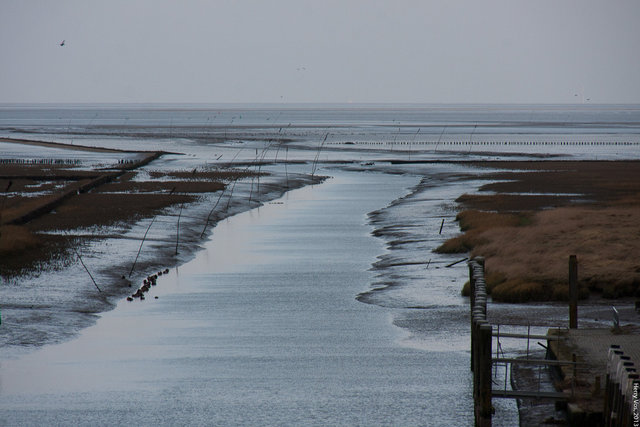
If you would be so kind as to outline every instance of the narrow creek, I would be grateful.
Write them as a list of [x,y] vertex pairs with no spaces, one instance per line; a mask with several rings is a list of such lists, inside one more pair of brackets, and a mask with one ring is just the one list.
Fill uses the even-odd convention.
[[[73,340],[44,348],[0,365],[0,422],[4,424],[120,424],[159,425],[186,424],[237,425],[448,425],[453,421],[462,425],[472,424],[471,377],[468,368],[469,361],[466,301],[458,295],[465,269],[444,269],[441,260],[432,260],[431,271],[439,273],[421,287],[401,276],[408,274],[422,280],[426,270],[391,274],[400,286],[378,286],[387,273],[371,265],[393,255],[381,238],[372,235],[376,221],[400,208],[419,213],[406,200],[425,199],[424,184],[415,176],[330,170],[333,177],[322,184],[291,191],[279,200],[219,222],[205,248],[190,262],[162,276],[145,301],[122,302]],[[505,408],[495,425],[516,425],[518,416],[512,408]],[[447,195],[433,193],[433,202],[441,206]],[[366,294],[370,303],[360,302]]]

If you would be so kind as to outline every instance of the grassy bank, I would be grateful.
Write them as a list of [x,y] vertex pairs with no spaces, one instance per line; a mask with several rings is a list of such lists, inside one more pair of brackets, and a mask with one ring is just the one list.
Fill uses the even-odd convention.
[[506,179],[510,181],[487,184],[483,189],[497,192],[490,195],[466,195],[457,200],[465,209],[457,217],[464,234],[446,242],[437,251],[446,253],[461,252],[484,256],[486,260],[488,290],[495,300],[509,302],[564,300],[568,299],[568,255],[576,254],[579,261],[579,284],[582,297],[601,296],[605,298],[640,297],[640,262],[636,255],[640,249],[640,165],[636,162],[515,162],[510,164],[486,165],[520,170],[489,175],[489,179]]

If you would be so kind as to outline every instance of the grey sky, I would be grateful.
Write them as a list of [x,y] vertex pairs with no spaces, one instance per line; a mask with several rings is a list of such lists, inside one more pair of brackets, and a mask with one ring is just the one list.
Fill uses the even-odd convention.
[[636,0],[435,1],[315,0],[236,0],[180,1],[142,0],[69,1],[0,0],[0,102],[285,102],[570,103],[589,98],[591,103],[640,103],[640,1]]

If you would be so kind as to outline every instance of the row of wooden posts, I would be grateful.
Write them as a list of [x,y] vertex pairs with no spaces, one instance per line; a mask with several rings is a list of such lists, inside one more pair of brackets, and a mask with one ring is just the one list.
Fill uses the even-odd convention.
[[78,165],[82,163],[82,160],[78,159],[61,159],[47,158],[33,159],[11,158],[0,158],[0,164],[7,164],[30,165],[61,165],[59,164],[68,165]]
[[[484,273],[484,258],[476,257],[469,261],[471,324],[471,369],[473,375],[474,418],[476,427],[490,427],[493,412],[492,399],[493,392],[491,375],[492,369],[492,342],[493,328],[487,319],[487,294]],[[630,356],[624,354],[620,346],[613,344],[608,351],[603,419],[606,427],[631,426],[640,427],[640,368],[636,367]],[[571,255],[569,259],[569,328],[578,328],[577,302],[578,298],[578,264],[576,255]],[[574,383],[576,363],[574,353],[572,361],[552,361],[558,364],[570,364],[574,366]],[[616,318],[615,327],[619,326]]]
[[605,390],[604,415],[605,424],[607,427],[630,426],[640,426],[640,376],[635,366],[630,357],[625,355],[619,345],[611,345],[608,352],[606,381]]
[[[480,427],[490,427],[493,413],[492,398],[495,392],[495,397],[512,398],[519,397],[542,398],[540,397],[562,400],[568,398],[562,392],[544,392],[527,390],[516,393],[496,392],[492,387],[492,367],[494,362],[503,362],[514,363],[518,360],[501,358],[492,359],[492,346],[493,326],[487,321],[487,294],[485,278],[485,261],[483,257],[476,257],[468,261],[470,290],[471,328],[471,369],[473,373],[474,412],[475,426]],[[571,255],[569,259],[569,328],[577,328],[578,324],[578,264],[576,255]],[[572,361],[527,360],[527,362],[542,365],[574,365],[574,379],[576,362],[575,355]],[[498,336],[508,336],[514,338],[527,338],[528,340],[532,337],[528,331],[526,335],[516,334],[500,334],[498,328]],[[556,337],[543,336],[548,340]]]
[[476,427],[490,427],[493,410],[492,405],[492,339],[493,327],[487,320],[487,294],[484,276],[484,258],[477,257],[469,261],[471,320],[471,369],[473,373],[474,415]]
[[455,141],[388,141],[384,142],[374,141],[360,141],[334,142],[329,144],[368,145],[457,145],[475,145],[516,145],[520,146],[524,145],[535,146],[567,146],[571,145],[590,146],[629,146],[640,145],[638,142],[624,141],[613,141],[609,142],[603,141],[461,141],[457,140]]

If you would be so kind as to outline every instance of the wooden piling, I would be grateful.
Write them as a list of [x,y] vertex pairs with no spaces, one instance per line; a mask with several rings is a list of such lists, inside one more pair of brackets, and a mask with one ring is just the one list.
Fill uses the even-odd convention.
[[479,353],[478,358],[478,374],[479,378],[478,387],[478,397],[476,419],[476,426],[481,427],[490,427],[492,415],[492,382],[491,378],[492,366],[492,326],[486,322],[479,325],[478,334],[478,348]]
[[478,256],[474,258],[481,268],[482,277],[484,278],[485,268],[485,261],[484,257]]
[[470,295],[470,319],[471,327],[470,331],[471,347],[471,356],[470,363],[472,373],[474,370],[474,351],[475,339],[474,320],[474,316],[473,312],[475,304],[475,295],[476,291],[475,286],[475,277],[473,269],[473,263],[470,261],[468,265],[469,269]]
[[571,255],[569,259],[569,329],[578,329],[578,312],[577,308],[578,302],[578,268],[577,259],[576,255]]
[[486,286],[484,279],[484,258],[478,257],[468,262],[471,296],[470,300],[471,324],[471,368],[473,376],[474,418],[476,427],[490,427],[493,410],[492,405],[492,344],[493,328],[486,320],[486,305],[487,301]]
[[615,369],[619,361],[619,357],[623,355],[619,345],[611,345],[609,350],[607,364],[607,368],[605,380],[604,405],[604,410],[603,412],[605,421],[605,425],[609,425],[609,421],[611,417],[613,396],[614,395],[615,373]]

